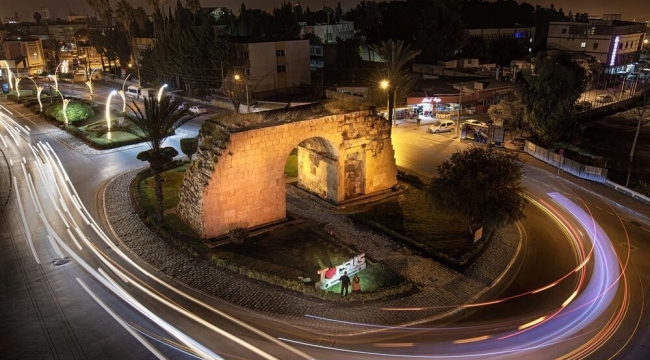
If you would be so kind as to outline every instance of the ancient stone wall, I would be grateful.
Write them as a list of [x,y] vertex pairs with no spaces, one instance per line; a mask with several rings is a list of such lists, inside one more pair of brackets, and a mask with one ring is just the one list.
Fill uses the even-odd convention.
[[229,137],[223,135],[225,130],[216,126],[210,129],[214,134],[200,133],[200,148],[196,159],[188,170],[181,190],[178,215],[204,237],[215,237],[237,227],[249,228],[286,218],[286,202],[284,169],[288,155],[294,148],[298,147],[299,185],[319,196],[333,202],[337,202],[388,189],[395,185],[397,172],[390,136],[390,124],[369,110],[345,114],[335,115],[231,133]]

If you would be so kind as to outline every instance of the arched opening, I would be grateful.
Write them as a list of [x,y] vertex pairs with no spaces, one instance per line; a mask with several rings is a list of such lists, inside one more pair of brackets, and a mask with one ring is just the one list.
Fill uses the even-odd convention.
[[297,182],[297,186],[321,198],[335,203],[340,200],[339,191],[339,175],[341,166],[339,162],[339,157],[337,152],[328,140],[320,137],[315,137],[301,141],[289,154],[285,166],[285,176],[291,178]]

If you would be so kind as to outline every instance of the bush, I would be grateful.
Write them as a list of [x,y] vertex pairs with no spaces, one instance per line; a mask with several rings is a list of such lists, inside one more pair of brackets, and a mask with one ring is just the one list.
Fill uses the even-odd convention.
[[[70,123],[87,119],[93,116],[94,112],[92,108],[84,103],[76,102],[70,102],[67,107],[66,114]],[[63,108],[63,104],[61,103],[51,105],[47,110],[48,115],[60,122],[64,122]]]

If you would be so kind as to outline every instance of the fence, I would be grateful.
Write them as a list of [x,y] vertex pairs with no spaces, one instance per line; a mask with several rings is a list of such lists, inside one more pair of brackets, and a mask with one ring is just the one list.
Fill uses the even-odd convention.
[[607,180],[607,169],[603,168],[585,165],[570,159],[568,159],[559,154],[554,153],[535,144],[526,140],[524,148],[525,152],[553,166],[557,167],[566,172],[581,178],[601,183],[605,183]]

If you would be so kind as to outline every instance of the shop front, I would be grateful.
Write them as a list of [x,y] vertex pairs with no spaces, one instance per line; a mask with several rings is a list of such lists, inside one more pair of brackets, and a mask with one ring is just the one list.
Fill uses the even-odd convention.
[[508,87],[470,91],[465,91],[462,95],[456,94],[433,97],[407,97],[407,104],[418,116],[426,118],[447,118],[458,114],[459,110],[463,114],[486,113],[489,106],[509,97],[512,92],[512,88]]

